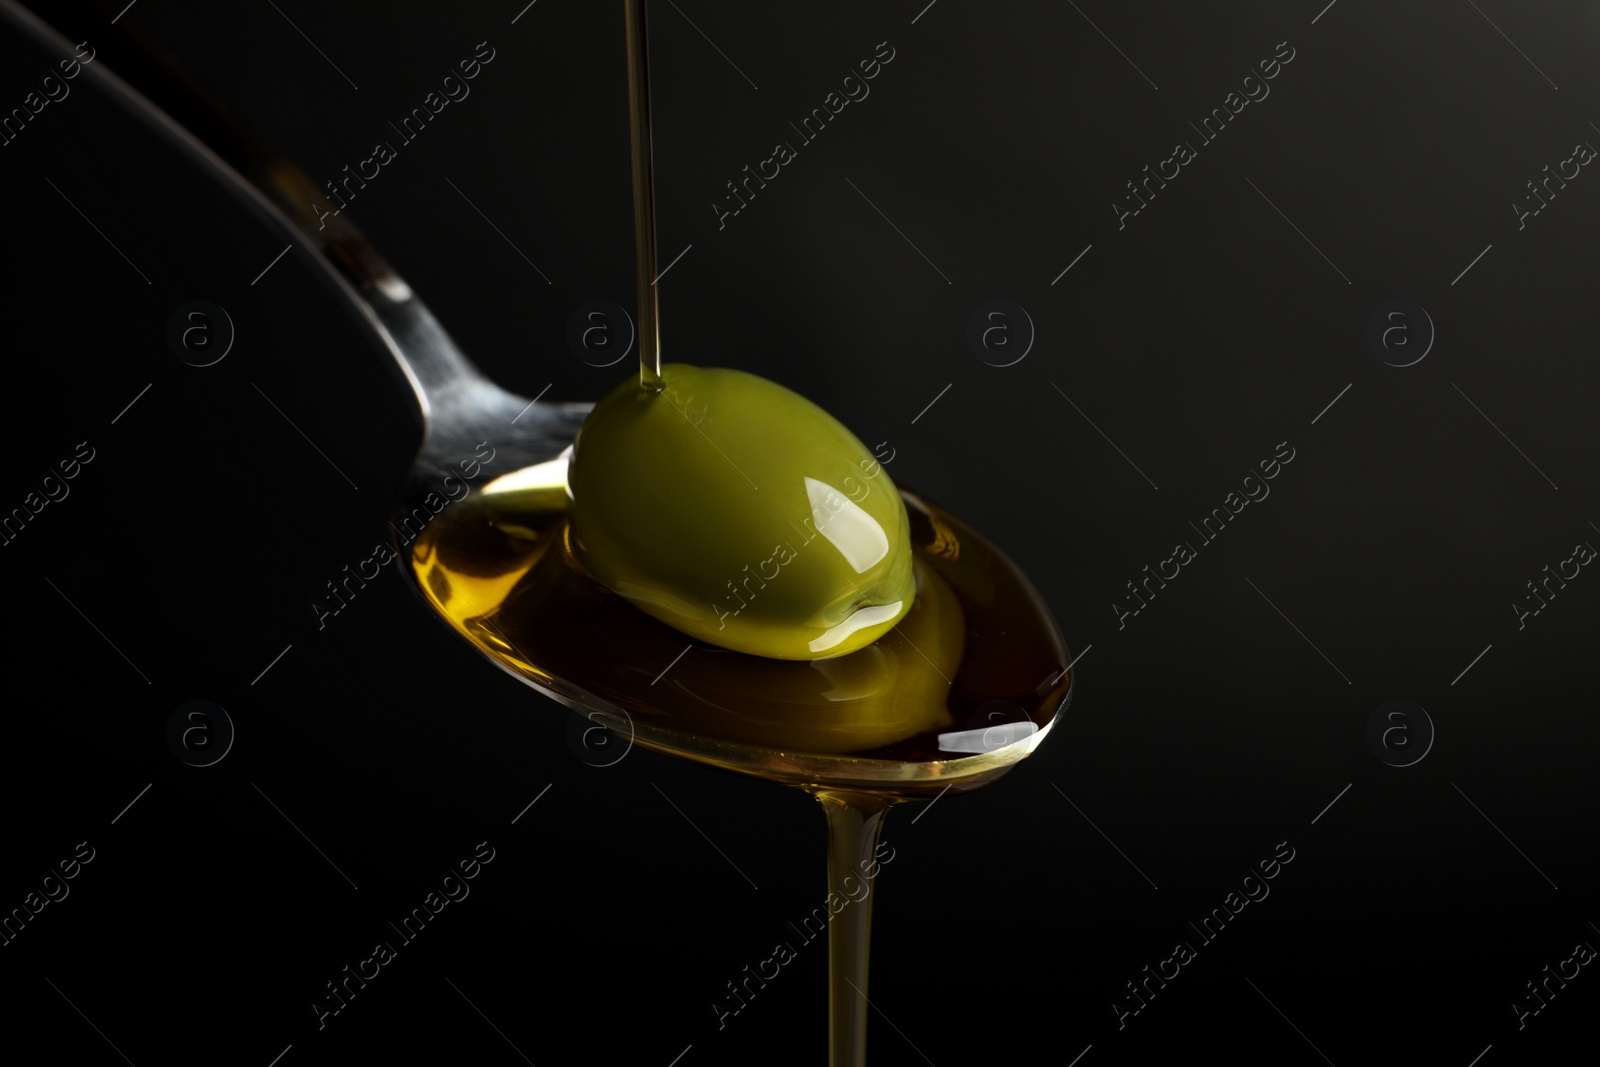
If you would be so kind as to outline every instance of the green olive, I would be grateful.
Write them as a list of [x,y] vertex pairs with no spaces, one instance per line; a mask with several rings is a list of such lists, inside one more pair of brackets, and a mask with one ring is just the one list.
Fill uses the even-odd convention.
[[641,610],[694,638],[739,652],[779,659],[808,660],[844,655],[869,644],[894,626],[910,609],[915,593],[907,514],[900,494],[870,451],[843,425],[809,400],[773,382],[744,372],[669,364],[662,371],[664,389],[652,393],[631,379],[597,404],[577,434],[568,471],[573,556],[593,577]]

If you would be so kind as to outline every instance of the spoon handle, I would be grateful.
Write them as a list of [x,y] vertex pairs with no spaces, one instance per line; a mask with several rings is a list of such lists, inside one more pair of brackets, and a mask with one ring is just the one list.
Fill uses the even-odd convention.
[[[83,74],[122,108],[188,156],[241,199],[267,225],[292,244],[388,354],[417,399],[425,425],[486,379],[456,346],[424,304],[350,223],[317,207],[327,200],[303,172],[270,149],[247,125],[128,19],[111,28],[121,45],[109,59],[117,65],[114,73],[105,59],[83,68]],[[0,20],[44,49],[70,56],[74,46],[51,25],[16,0],[0,0]],[[95,18],[97,41],[107,33],[93,4],[69,3],[38,4],[63,26]]]

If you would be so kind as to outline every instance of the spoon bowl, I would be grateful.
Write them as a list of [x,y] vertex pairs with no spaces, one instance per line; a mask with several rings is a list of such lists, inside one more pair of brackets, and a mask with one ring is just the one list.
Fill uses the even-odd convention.
[[589,576],[571,552],[561,456],[496,480],[426,528],[410,546],[409,557],[419,593],[452,628],[504,671],[606,727],[626,742],[809,790],[883,791],[902,797],[987,784],[1034,750],[1069,699],[1071,684],[1064,647],[1043,604],[1014,565],[962,522],[911,492],[901,493],[910,520],[918,593],[908,616],[871,645],[837,658],[809,661],[778,660],[740,653],[695,640],[638,610]]

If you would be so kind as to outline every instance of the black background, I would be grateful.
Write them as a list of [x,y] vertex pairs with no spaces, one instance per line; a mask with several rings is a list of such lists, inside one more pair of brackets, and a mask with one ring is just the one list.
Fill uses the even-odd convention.
[[[1600,981],[1587,966],[1520,1029],[1510,1002],[1583,939],[1596,946],[1596,700],[1589,676],[1600,595],[1586,569],[1520,629],[1513,602],[1583,541],[1596,542],[1595,178],[1586,168],[1519,229],[1526,184],[1599,137],[1595,73],[1600,7],[1574,2],[1114,4],[681,0],[652,5],[661,257],[689,249],[661,283],[667,359],[754,370],[812,397],[893,458],[889,473],[977,524],[1031,575],[1080,660],[1075,704],[1038,753],[995,787],[890,817],[895,858],[876,882],[871,1061],[1142,1063],[1207,1053],[1274,1063],[1546,1063],[1593,1024]],[[6,1042],[75,1063],[589,1062],[810,1065],[825,1061],[825,952],[812,944],[720,1031],[709,1002],[822,900],[822,819],[804,795],[635,750],[611,768],[588,767],[568,746],[568,712],[495,670],[435,624],[392,569],[319,629],[309,603],[325,582],[369,555],[420,436],[407,395],[296,249],[261,275],[285,242],[81,78],[0,152],[6,267],[3,509],[18,506],[81,440],[95,457],[0,553],[8,606],[2,908],[10,911],[82,840],[96,858],[0,952]],[[168,45],[319,184],[356,162],[483,40],[496,57],[346,211],[487,373],[529,398],[595,400],[630,371],[586,366],[565,345],[567,315],[587,299],[633,302],[625,88],[620,4],[198,4],[142,0],[123,17]],[[309,1003],[481,840],[495,856],[457,901],[320,1030]],[[895,50],[870,89],[720,230],[711,203],[884,40]],[[222,363],[195,369],[166,346],[167,317],[192,298],[224,306],[238,335]],[[238,737],[221,763],[188,767],[166,745],[168,716],[194,698],[226,707]],[[1025,307],[1037,337],[1023,361],[995,368],[967,348],[969,314],[994,298]],[[1425,707],[1438,735],[1421,763],[1388,767],[1366,741],[1372,711],[1395,698]],[[1420,363],[1391,367],[1367,343],[1368,316],[1392,299],[1425,307],[1438,337]],[[1212,945],[1188,930],[1282,841],[1295,857]],[[1295,458],[1213,543],[1190,530],[1283,441]],[[56,60],[9,29],[0,35],[0,106],[16,107]],[[1191,129],[1287,40],[1294,57],[1212,143]],[[1111,1001],[1182,939],[1199,955],[1120,1029]],[[1112,602],[1181,540],[1199,556],[1122,626]],[[1198,156],[1119,230],[1126,185],[1179,141]],[[59,16],[64,30],[118,63],[110,18]]]

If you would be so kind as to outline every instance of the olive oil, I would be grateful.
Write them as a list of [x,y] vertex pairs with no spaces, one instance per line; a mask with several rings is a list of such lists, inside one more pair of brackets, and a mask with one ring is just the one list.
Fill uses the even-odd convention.
[[[1034,749],[1066,705],[1073,684],[1067,650],[1043,602],[1016,566],[962,522],[912,493],[901,491],[909,524],[917,588],[912,608],[893,629],[862,649],[830,659],[781,661],[697,642],[635,607],[587,574],[572,549],[568,518],[565,455],[501,478],[442,514],[411,546],[410,565],[421,592],[443,619],[499,666],[542,692],[652,749],[805,789],[819,799],[828,820],[829,891],[849,893],[842,879],[874,852],[887,809],[908,799],[970,789],[993,781]],[[836,916],[830,926],[830,1066],[864,1066],[871,903],[865,902]]]
[[[801,788],[818,798],[828,821],[829,892],[850,893],[843,879],[874,854],[887,810],[906,800],[979,787],[1002,776],[1042,740],[1067,702],[1073,682],[1067,650],[1047,609],[1019,569],[957,518],[901,488],[905,526],[887,477],[873,508],[878,525],[888,518],[901,566],[887,587],[898,599],[869,588],[851,606],[867,642],[805,637],[800,652],[782,621],[806,616],[793,610],[768,618],[769,628],[739,643],[664,602],[684,577],[654,573],[681,565],[682,552],[720,559],[732,545],[748,547],[731,525],[751,515],[716,492],[706,492],[701,540],[689,543],[677,528],[664,555],[627,531],[654,518],[617,461],[574,479],[570,448],[556,459],[501,477],[442,513],[412,544],[408,562],[422,595],[447,623],[499,666],[538,690],[645,747]],[[661,361],[645,0],[625,0],[641,397],[671,400]],[[829,929],[829,1067],[864,1067],[871,898],[834,916]],[[621,505],[608,527],[589,531],[629,550],[586,556],[568,508],[576,491]],[[818,410],[810,429],[781,444],[822,448],[833,420]],[[814,573],[811,585],[784,590],[783,597],[835,597]],[[584,567],[586,557],[650,612],[619,595]],[[875,551],[866,565],[830,536],[858,576],[886,557]],[[757,413],[753,419],[746,450],[771,447]],[[836,454],[865,449],[841,426]],[[903,574],[904,530],[909,530],[912,581]],[[743,645],[744,651],[707,642],[708,636]],[[710,608],[723,624],[732,606]],[[701,632],[690,637],[663,618]],[[709,372],[680,368],[691,381]],[[732,459],[701,454],[706,465]]]
[[410,562],[419,586],[436,611],[495,663],[547,694],[648,747],[787,784],[911,796],[988,782],[1030,751],[1052,724],[1072,685],[1066,649],[1045,606],[1017,568],[963,522],[904,490],[918,593],[905,619],[874,643],[841,657],[804,661],[781,660],[735,652],[693,639],[640,611],[586,573],[572,549],[559,460],[501,478],[441,514],[412,545]]

